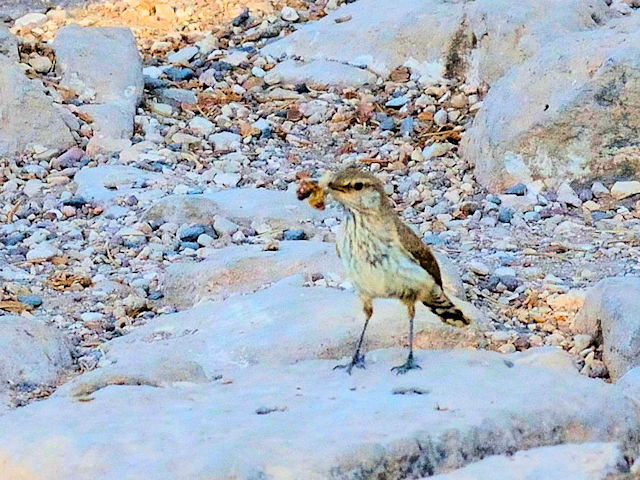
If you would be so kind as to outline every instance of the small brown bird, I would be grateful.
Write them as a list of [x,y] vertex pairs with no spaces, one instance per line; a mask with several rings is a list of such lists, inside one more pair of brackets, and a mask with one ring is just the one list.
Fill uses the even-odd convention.
[[438,264],[432,252],[408,226],[402,222],[384,191],[382,183],[372,174],[355,167],[350,167],[336,173],[327,175],[321,180],[319,186],[345,208],[346,215],[336,242],[337,252],[349,277],[359,294],[365,315],[365,323],[353,359],[347,364],[334,367],[343,368],[350,374],[353,367],[364,368],[364,356],[360,352],[367,325],[373,313],[372,299],[377,298],[396,298],[402,301],[408,309],[409,319],[409,354],[405,363],[392,369],[399,374],[420,367],[415,363],[413,355],[413,325],[416,302],[421,302],[433,311],[445,323],[457,326],[469,325],[470,321],[445,293]]

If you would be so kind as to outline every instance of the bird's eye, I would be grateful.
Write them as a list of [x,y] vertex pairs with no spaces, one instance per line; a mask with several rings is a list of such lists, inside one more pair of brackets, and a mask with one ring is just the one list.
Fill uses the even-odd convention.
[[361,182],[356,182],[355,184],[354,182],[353,188],[357,191],[362,190],[363,186],[363,183]]

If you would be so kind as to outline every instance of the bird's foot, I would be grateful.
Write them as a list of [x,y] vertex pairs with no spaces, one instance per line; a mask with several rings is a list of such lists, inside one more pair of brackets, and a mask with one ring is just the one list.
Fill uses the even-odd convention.
[[421,367],[415,362],[412,351],[408,356],[406,362],[402,365],[396,366],[391,369],[392,373],[394,370],[396,374],[404,374],[413,369],[421,369]]
[[350,375],[353,368],[354,367],[360,368],[364,369],[365,367],[364,359],[364,355],[359,353],[355,353],[350,363],[345,364],[341,365],[336,365],[333,370],[340,369],[344,369]]

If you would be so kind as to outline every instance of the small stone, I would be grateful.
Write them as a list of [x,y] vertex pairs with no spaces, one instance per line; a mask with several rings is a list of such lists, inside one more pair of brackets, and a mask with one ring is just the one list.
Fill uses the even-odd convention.
[[103,318],[103,314],[99,312],[85,312],[80,315],[81,320],[86,324],[91,324],[101,322]]
[[539,213],[535,211],[530,211],[523,214],[525,221],[530,222],[535,222],[540,221],[541,217]]
[[525,195],[527,193],[527,189],[526,185],[522,183],[519,183],[509,188],[504,193],[509,194],[521,196]]
[[172,115],[173,111],[173,107],[170,105],[164,103],[160,103],[152,102],[151,101],[150,108],[152,112],[162,116],[170,117]]
[[188,227],[182,230],[179,235],[180,239],[184,242],[196,242],[199,236],[205,233],[206,231],[205,227],[201,224],[197,224]]
[[270,86],[275,85],[281,82],[282,78],[280,74],[278,72],[274,71],[269,71],[263,78],[265,83]]
[[410,99],[404,96],[399,96],[394,98],[393,98],[386,102],[385,106],[391,108],[399,108],[405,105],[409,100]]
[[438,235],[432,234],[428,234],[430,235],[425,235],[422,239],[426,244],[431,245],[444,245],[448,242],[443,238]]
[[450,102],[452,107],[458,109],[464,108],[467,104],[467,96],[461,93],[455,95],[451,97],[451,101]]
[[[557,200],[572,206],[579,207],[582,205],[582,202],[568,183],[563,183],[559,188],[557,194]],[[640,187],[640,182],[638,182],[638,186]]]
[[45,24],[47,20],[47,16],[42,13],[29,13],[15,20],[14,25],[15,28],[20,29],[28,26],[32,28],[41,26]]
[[231,132],[219,132],[221,133],[216,133],[209,136],[209,142],[214,144],[214,150],[217,152],[230,152],[235,150],[240,147],[243,138],[239,135]]
[[70,217],[75,216],[77,212],[75,208],[74,207],[69,205],[66,205],[61,208],[61,211],[65,217]]
[[306,235],[304,231],[299,229],[294,230],[286,229],[288,230],[284,230],[283,235],[284,240],[304,240],[306,239]]
[[473,272],[479,275],[484,276],[488,275],[490,271],[489,267],[485,264],[481,262],[477,261],[472,261],[467,264],[468,269]]
[[506,223],[510,223],[513,218],[514,214],[514,210],[510,208],[506,207],[501,207],[498,214],[498,220],[501,222]]
[[28,251],[26,256],[27,260],[48,260],[57,255],[58,253],[58,249],[54,247],[54,246],[47,242],[42,242],[34,247]]
[[208,247],[212,246],[215,240],[213,237],[205,233],[202,234],[197,237],[197,243],[202,246],[204,247]]
[[180,245],[180,249],[183,250],[191,249],[192,250],[197,250],[201,247],[200,246],[197,242],[193,241],[194,242],[182,242]]
[[23,188],[23,193],[29,197],[33,197],[37,195],[41,190],[44,185],[42,181],[35,179],[29,179],[25,184]]
[[517,350],[516,349],[514,345],[510,343],[506,343],[508,344],[504,344],[498,348],[498,352],[505,354],[513,353]]
[[188,46],[178,51],[167,54],[167,60],[171,63],[182,63],[187,62],[195,56],[199,51],[198,47],[194,46]]
[[299,15],[295,9],[291,7],[287,6],[286,6],[282,8],[281,13],[281,18],[286,21],[294,22],[298,20],[300,18]]
[[595,197],[600,197],[604,195],[608,195],[609,194],[609,190],[600,182],[596,182],[592,185],[591,190],[592,192]]
[[584,350],[590,346],[593,340],[592,336],[587,334],[578,334],[573,337],[573,341],[575,349],[579,352]]
[[414,122],[415,124],[413,117],[407,117],[402,120],[402,121],[400,125],[400,132],[403,137],[408,137],[412,135],[414,131]]
[[217,217],[214,222],[213,226],[216,233],[221,236],[224,235],[232,235],[239,230],[239,226],[235,223],[228,219],[224,217]]
[[189,123],[189,127],[192,131],[201,135],[206,136],[210,135],[214,129],[214,123],[205,118],[201,116],[195,116]]
[[423,159],[428,159],[438,157],[444,155],[454,147],[451,143],[445,142],[443,143],[434,143],[425,147],[422,152]]
[[165,100],[173,101],[177,103],[196,104],[197,102],[197,96],[193,91],[184,89],[174,88],[167,88],[159,90],[160,97]]
[[250,16],[249,9],[245,7],[244,7],[242,12],[236,17],[232,20],[232,24],[234,27],[238,27],[244,24],[248,20]]
[[236,187],[239,182],[241,178],[239,174],[235,173],[218,173],[214,178],[214,183],[221,186],[228,187]]
[[615,199],[619,200],[640,193],[640,181],[618,181],[612,186],[611,190],[611,194]]
[[391,117],[384,115],[380,121],[379,119],[379,128],[384,131],[389,131],[394,129],[395,127],[395,121],[393,117]]
[[492,203],[496,205],[500,205],[502,201],[501,200],[499,196],[492,194],[488,194],[486,197],[487,202],[488,202]]
[[175,82],[183,81],[193,77],[194,73],[192,69],[186,68],[172,67],[164,70],[164,74],[170,79]]
[[18,296],[17,299],[19,302],[32,307],[37,308],[41,306],[43,302],[42,298],[40,296],[36,295],[24,295],[22,296]]
[[434,115],[433,120],[435,124],[439,126],[443,126],[447,124],[448,120],[448,115],[446,111],[442,109],[439,109]]
[[28,63],[36,72],[41,73],[47,73],[51,70],[52,66],[51,60],[48,57],[39,55],[29,59]]

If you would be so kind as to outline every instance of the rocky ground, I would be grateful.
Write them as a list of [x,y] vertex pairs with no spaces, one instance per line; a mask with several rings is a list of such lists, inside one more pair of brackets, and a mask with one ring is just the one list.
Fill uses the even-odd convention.
[[[81,10],[55,9],[18,18],[0,33],[0,117],[6,122],[0,135],[0,307],[6,364],[0,363],[2,409],[30,404],[0,416],[0,465],[15,478],[29,478],[32,471],[56,472],[47,478],[137,478],[151,470],[157,478],[228,478],[383,478],[412,478],[446,472],[490,455],[497,455],[443,477],[476,478],[517,451],[516,460],[529,468],[541,454],[559,461],[558,473],[574,457],[593,470],[559,478],[597,478],[628,472],[637,456],[639,412],[630,392],[637,391],[635,323],[636,280],[597,284],[606,277],[637,275],[640,183],[632,180],[637,146],[629,140],[640,127],[625,105],[640,98],[634,62],[615,64],[626,80],[601,93],[612,75],[576,61],[575,72],[592,71],[576,95],[532,92],[546,116],[531,124],[506,114],[510,74],[526,87],[523,76],[551,54],[526,42],[512,70],[464,58],[459,24],[452,20],[450,50],[408,61],[396,58],[406,38],[366,34],[376,56],[362,69],[363,53],[342,40],[366,32],[381,7],[373,0],[352,3],[256,2],[245,10],[237,2],[149,2],[129,0],[91,5]],[[403,217],[437,253],[449,287],[472,303],[484,317],[468,330],[445,327],[423,309],[418,314],[416,341],[421,351],[425,371],[398,380],[388,373],[406,339],[405,313],[394,301],[378,303],[367,342],[371,367],[347,379],[330,370],[338,359],[351,353],[362,315],[332,247],[341,214],[334,206],[321,213],[294,199],[297,179],[356,163],[378,174]],[[640,19],[632,4],[576,5],[565,25],[588,48],[591,31],[607,21],[611,44]],[[577,174],[557,160],[552,169],[540,160],[567,147],[588,159]],[[569,139],[550,133],[566,127],[579,99],[595,91],[596,103],[584,102]],[[618,130],[588,120],[607,107],[605,118],[623,119]],[[548,33],[534,13],[522,38]],[[33,462],[28,452],[46,451],[57,437],[69,440]],[[244,462],[236,453],[239,444],[262,453]],[[587,155],[605,138],[610,159]],[[400,27],[408,37],[416,25],[391,20],[387,31]],[[170,456],[158,457],[167,437],[178,441]],[[613,160],[612,174],[597,175],[599,162]],[[485,42],[476,47],[487,59],[496,53]],[[130,26],[131,31],[92,28],[115,25]],[[515,162],[507,157],[514,146],[523,153]],[[489,128],[506,121],[504,137]],[[402,9],[425,8],[414,0]],[[526,114],[529,99],[516,102]],[[319,424],[339,424],[331,433]],[[356,410],[364,421],[349,420]]]

